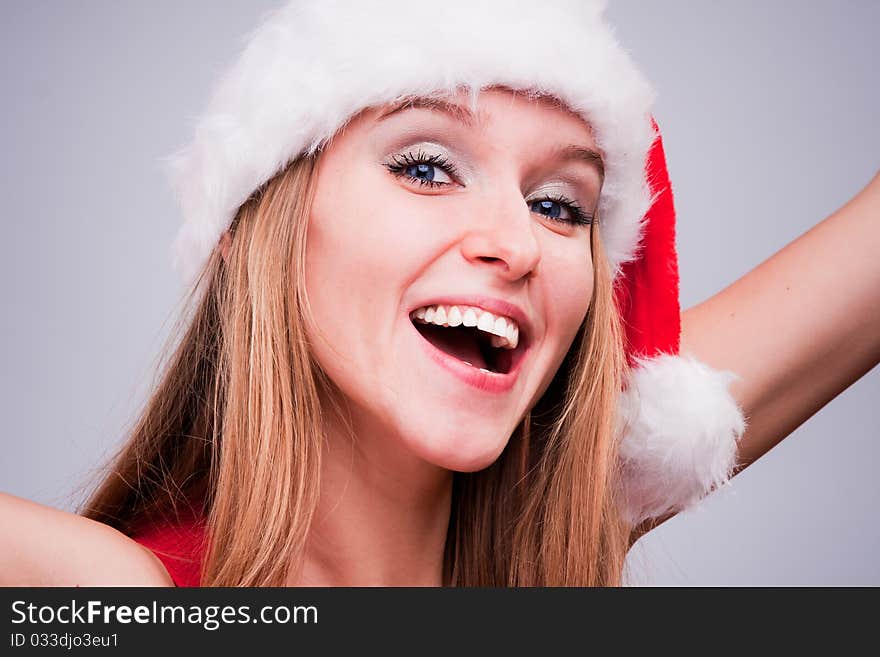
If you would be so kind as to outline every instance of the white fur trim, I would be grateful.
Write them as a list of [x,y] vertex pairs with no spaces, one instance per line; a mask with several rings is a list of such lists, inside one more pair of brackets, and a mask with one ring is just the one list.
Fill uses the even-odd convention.
[[237,211],[250,195],[301,153],[313,153],[358,111],[413,95],[429,95],[469,88],[475,101],[478,89],[497,84],[554,95],[590,122],[605,159],[606,178],[599,210],[604,222],[602,238],[616,278],[623,263],[636,257],[643,217],[652,201],[644,172],[646,155],[656,136],[648,118],[655,94],[602,19],[605,0],[444,0],[421,11],[416,4],[394,0],[298,0],[274,11],[253,34],[240,59],[221,79],[205,114],[197,123],[194,141],[171,157],[172,183],[181,202],[184,221],[173,246],[174,266],[188,283],[192,281]]
[[626,423],[620,449],[621,464],[623,469],[624,514],[634,526],[648,518],[658,518],[670,511],[680,511],[691,506],[714,489],[728,482],[735,464],[737,443],[747,426],[742,412],[727,389],[730,382],[739,377],[733,372],[713,370],[694,358],[664,354],[652,359],[641,359],[632,371],[629,386],[620,399],[620,419]]

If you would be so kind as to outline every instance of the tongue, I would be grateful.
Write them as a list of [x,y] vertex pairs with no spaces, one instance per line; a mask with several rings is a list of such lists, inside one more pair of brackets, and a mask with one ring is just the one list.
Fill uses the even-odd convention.
[[489,369],[477,343],[477,339],[472,329],[464,328],[453,328],[441,327],[431,324],[416,324],[416,329],[430,342],[439,349],[478,368]]

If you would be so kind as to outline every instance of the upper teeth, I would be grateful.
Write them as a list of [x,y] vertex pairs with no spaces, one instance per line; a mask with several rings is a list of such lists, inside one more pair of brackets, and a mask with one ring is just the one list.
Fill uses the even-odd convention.
[[519,328],[516,322],[509,317],[497,315],[477,307],[461,305],[434,305],[419,308],[411,314],[412,319],[421,323],[430,323],[440,326],[455,327],[461,325],[474,328],[492,334],[491,346],[514,350],[518,346]]

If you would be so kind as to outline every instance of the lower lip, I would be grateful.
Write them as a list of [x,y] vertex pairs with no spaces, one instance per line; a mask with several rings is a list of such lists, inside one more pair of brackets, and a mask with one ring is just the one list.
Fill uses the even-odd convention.
[[493,373],[471,366],[439,349],[423,337],[421,333],[410,323],[426,354],[436,363],[453,374],[463,382],[481,391],[498,394],[510,391],[516,382],[523,363],[530,347],[521,353],[510,371],[506,373]]

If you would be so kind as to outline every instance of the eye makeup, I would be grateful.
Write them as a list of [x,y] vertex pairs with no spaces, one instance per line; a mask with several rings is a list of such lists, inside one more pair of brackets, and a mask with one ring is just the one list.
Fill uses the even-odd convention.
[[[392,175],[412,185],[434,189],[449,187],[459,184],[460,175],[455,165],[445,156],[438,154],[430,155],[420,150],[413,149],[392,155],[389,162],[383,164]],[[593,221],[593,215],[585,211],[579,203],[560,191],[552,192],[548,190],[534,198],[524,199],[531,211],[554,221],[576,226],[590,225]],[[451,182],[435,181],[437,168],[449,177]]]
[[[592,194],[587,195],[582,192],[582,185],[564,180],[558,180],[546,183],[534,190],[526,197],[526,201],[530,206],[535,203],[540,203],[544,201],[553,201],[567,207],[572,217],[572,222],[581,225],[588,225],[594,222],[596,203]],[[588,202],[584,202],[584,198],[588,199]],[[544,216],[550,216],[543,212]]]
[[[423,186],[438,187],[451,184],[433,180],[432,169],[442,169],[453,181],[458,181],[460,175],[456,166],[445,157],[441,155],[428,155],[421,151],[406,151],[405,153],[392,155],[392,163],[385,163],[386,168],[393,174],[399,177],[406,175],[419,181]],[[410,168],[422,174],[431,176],[427,178],[407,174]]]

